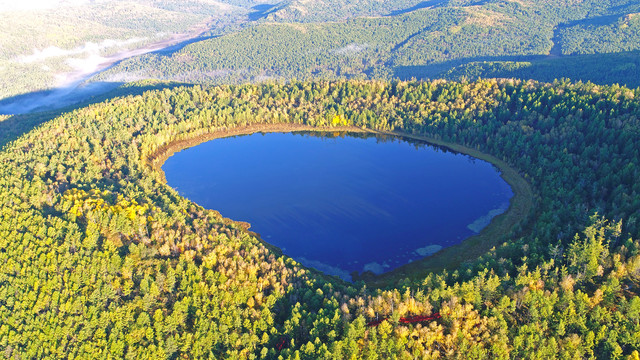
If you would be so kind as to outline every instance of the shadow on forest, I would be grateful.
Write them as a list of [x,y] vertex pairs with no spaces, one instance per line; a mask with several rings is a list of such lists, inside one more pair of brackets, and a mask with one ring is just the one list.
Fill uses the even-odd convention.
[[276,4],[261,4],[250,7],[253,11],[248,14],[248,17],[250,21],[255,21],[265,17],[271,13],[273,11],[276,6]]
[[533,61],[549,57],[546,55],[534,55],[532,56],[504,56],[500,57],[492,56],[485,56],[465,58],[452,60],[426,65],[421,65],[399,66],[393,68],[394,77],[404,80],[408,80],[412,78],[420,79],[437,78],[441,77],[446,72],[459,66],[465,65],[470,63],[483,62],[510,61],[524,62],[525,61]]
[[409,8],[396,10],[389,13],[387,16],[395,16],[404,14],[425,8],[436,7],[440,6],[448,2],[448,0],[427,0],[419,3]]
[[[5,120],[0,122],[0,149],[10,142],[43,123],[57,117],[66,112],[82,107],[107,100],[112,98],[133,95],[139,95],[149,90],[170,89],[185,85],[187,85],[182,83],[161,83],[139,82],[120,87],[121,83],[108,83],[117,88],[101,93],[86,100],[63,107],[31,113],[13,115]],[[35,96],[45,96],[52,91],[43,91],[39,92],[21,95],[3,100],[0,104],[7,102],[17,102],[27,101]]]
[[165,55],[170,55],[181,50],[188,45],[202,41],[212,39],[218,37],[217,35],[208,35],[204,36],[201,36],[186,40],[177,44],[170,46],[157,50],[147,53],[149,54]]
[[120,82],[95,82],[84,85],[76,83],[63,87],[46,90],[36,91],[3,99],[0,102],[0,114],[14,115],[17,114],[24,114],[35,111],[45,111],[68,106],[83,101],[112,90],[124,84]]
[[393,69],[394,77],[405,81],[412,78],[421,79],[430,79],[441,78],[453,80],[465,77],[471,80],[478,78],[510,78],[531,79],[544,82],[550,82],[559,78],[566,78],[576,81],[590,81],[594,83],[603,85],[618,84],[634,88],[640,86],[640,51],[615,53],[565,56],[545,56],[478,57],[450,61],[436,64],[420,66],[401,66]]
[[[391,12],[385,16],[395,16],[400,15],[427,8],[439,7],[448,4],[450,0],[425,0],[409,8],[403,9],[395,10]],[[464,6],[472,6],[483,5],[487,3],[487,0],[479,0],[466,5]]]
[[616,13],[612,15],[605,15],[588,18],[575,20],[560,24],[561,28],[567,28],[577,26],[602,26],[611,25],[617,22],[622,15],[621,14]]
[[611,7],[609,10],[610,13],[625,14],[635,13],[640,12],[640,5],[637,1],[627,0],[627,3]]

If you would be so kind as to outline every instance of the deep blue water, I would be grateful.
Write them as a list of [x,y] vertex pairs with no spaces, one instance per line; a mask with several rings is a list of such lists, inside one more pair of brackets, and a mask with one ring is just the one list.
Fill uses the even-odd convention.
[[459,243],[488,224],[492,217],[505,211],[513,193],[494,166],[487,162],[422,143],[410,142],[398,138],[363,135],[320,136],[312,133],[261,133],[250,135],[218,139],[178,152],[168,159],[163,166],[167,182],[183,196],[207,208],[218,210],[223,216],[251,223],[251,230],[260,234],[264,240],[282,249],[285,254],[308,266],[349,280],[351,272],[370,270],[376,273],[385,272],[446,247]]

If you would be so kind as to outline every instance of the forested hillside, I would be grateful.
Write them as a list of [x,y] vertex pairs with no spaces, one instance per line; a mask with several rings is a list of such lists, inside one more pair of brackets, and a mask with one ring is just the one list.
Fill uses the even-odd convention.
[[[125,61],[99,76],[95,80],[110,80],[133,74],[138,77],[203,83],[256,82],[268,79],[371,78],[375,79],[446,78],[451,79],[489,77],[507,71],[513,77],[527,79],[531,72],[542,81],[574,76],[602,84],[618,83],[636,87],[638,67],[634,57],[626,54],[639,49],[640,5],[633,0],[581,1],[559,0],[535,1],[514,1],[502,0],[474,1],[462,0],[410,2],[405,1],[389,2],[370,1],[348,2],[335,0],[326,2],[286,1],[256,12],[257,23],[243,30],[190,45],[173,54],[150,54]],[[604,67],[597,61],[584,59],[581,54],[608,54],[606,59],[614,62],[615,67]],[[513,61],[521,71],[510,71]],[[487,61],[494,65],[483,65]]]
[[156,0],[118,1],[108,0],[95,2],[33,2],[6,2],[0,5],[0,18],[3,24],[0,39],[0,99],[33,91],[65,85],[77,79],[67,74],[85,70],[89,72],[108,56],[169,38],[174,34],[189,32],[195,27],[203,27],[207,21],[210,27],[228,25],[230,20],[237,19],[248,10],[221,3],[196,0],[190,1]]
[[[66,113],[8,144],[0,154],[0,263],[0,347],[7,358],[194,358],[302,359],[527,358],[638,358],[640,322],[638,235],[640,143],[640,89],[561,82],[550,84],[512,80],[484,80],[473,82],[391,82],[361,81],[268,83],[260,85],[167,88],[111,100]],[[534,211],[484,255],[452,271],[433,274],[416,274],[382,290],[342,282],[310,271],[260,241],[245,226],[183,199],[163,182],[156,163],[172,143],[277,126],[303,126],[339,129],[356,128],[427,136],[481,150],[503,160],[519,170],[535,191]]]
[[[472,79],[495,76],[546,81],[563,78],[634,87],[639,86],[636,50],[640,50],[640,4],[633,0],[547,0],[543,1],[521,0],[397,0],[393,1],[363,0],[285,1],[235,0],[211,1],[139,0],[128,2],[107,0],[96,2],[65,3],[31,10],[28,3],[17,3],[0,8],[4,28],[0,43],[3,50],[0,60],[0,113],[21,113],[38,108],[30,103],[42,102],[49,106],[98,94],[130,81],[153,79],[208,84],[259,82],[270,79],[284,80],[339,79]],[[146,53],[133,51],[173,37],[188,39],[199,34],[197,38],[165,51]]]

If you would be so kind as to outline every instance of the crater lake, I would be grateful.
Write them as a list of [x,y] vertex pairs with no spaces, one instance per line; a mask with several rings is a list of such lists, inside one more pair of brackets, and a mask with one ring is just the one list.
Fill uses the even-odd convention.
[[282,249],[283,253],[306,266],[349,280],[353,272],[383,273],[461,242],[489,224],[492,218],[506,211],[513,193],[510,187],[500,176],[499,170],[491,163],[422,142],[393,136],[358,133],[293,132],[289,133],[261,133],[215,139],[175,153],[162,166],[168,184],[185,197],[206,208],[217,210],[225,217],[250,223],[252,231],[259,233],[263,240]]

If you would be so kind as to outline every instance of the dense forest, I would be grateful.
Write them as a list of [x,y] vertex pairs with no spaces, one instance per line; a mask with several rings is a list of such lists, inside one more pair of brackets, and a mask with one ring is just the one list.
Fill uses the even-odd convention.
[[[270,79],[290,80],[331,79],[452,79],[490,77],[510,71],[512,77],[527,79],[526,75],[532,73],[541,80],[549,81],[576,75],[577,79],[603,84],[620,84],[637,87],[637,71],[636,58],[627,54],[640,49],[640,5],[633,0],[583,1],[561,0],[529,1],[489,0],[485,1],[457,0],[403,1],[385,2],[361,0],[356,2],[334,0],[329,2],[285,1],[255,12],[256,21],[244,29],[192,44],[172,54],[150,54],[129,59],[96,77],[94,81],[113,81],[124,78],[150,78],[208,84],[258,82]],[[606,67],[600,60],[614,60],[614,67]],[[524,71],[511,71],[513,61]],[[498,71],[494,66],[477,65],[486,62],[499,65]],[[597,58],[584,58],[584,54],[595,54]]]
[[[472,82],[392,82],[355,80],[238,85],[174,87],[117,98],[65,113],[7,144],[0,153],[0,286],[0,348],[6,358],[120,358],[379,359],[449,358],[504,359],[592,358],[637,359],[640,346],[639,247],[640,185],[637,181],[640,162],[640,89],[559,81],[552,84],[513,80],[480,80]],[[344,129],[352,127],[426,136],[467,146],[492,155],[518,169],[535,190],[534,207],[529,216],[495,242],[500,245],[454,270],[410,276],[380,290],[361,283],[348,284],[304,268],[263,242],[240,223],[187,201],[166,185],[156,166],[172,143],[196,140],[218,132],[239,132],[276,125]]]

